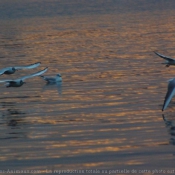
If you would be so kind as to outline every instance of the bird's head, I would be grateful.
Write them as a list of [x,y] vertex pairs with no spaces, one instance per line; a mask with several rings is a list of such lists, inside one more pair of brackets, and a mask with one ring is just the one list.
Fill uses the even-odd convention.
[[22,85],[27,83],[22,80],[20,80],[20,84]]
[[12,71],[16,71],[17,69],[14,68],[16,67],[12,67]]
[[57,77],[61,77],[61,74],[57,74]]

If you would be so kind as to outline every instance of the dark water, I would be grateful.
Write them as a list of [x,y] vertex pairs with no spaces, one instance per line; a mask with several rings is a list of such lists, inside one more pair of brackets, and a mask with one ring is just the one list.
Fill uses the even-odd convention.
[[175,155],[174,126],[174,114],[175,106],[174,99],[163,115],[161,110],[167,86],[167,80],[174,77],[174,66],[167,68],[160,64],[163,60],[154,55],[153,51],[158,51],[163,54],[175,57],[175,29],[174,8],[175,2],[170,0],[152,1],[127,0],[105,1],[101,0],[91,1],[75,0],[71,1],[43,0],[10,1],[0,1],[0,54],[1,68],[13,65],[25,65],[40,61],[43,65],[32,70],[19,71],[13,75],[2,75],[1,79],[16,78],[39,70],[48,66],[49,70],[45,75],[54,75],[61,72],[63,79],[63,83],[55,85],[48,85],[39,77],[27,79],[25,84],[19,88],[7,88],[1,83],[0,90],[0,174],[27,171],[31,174],[102,174],[102,169],[107,174],[172,174],[174,170]]

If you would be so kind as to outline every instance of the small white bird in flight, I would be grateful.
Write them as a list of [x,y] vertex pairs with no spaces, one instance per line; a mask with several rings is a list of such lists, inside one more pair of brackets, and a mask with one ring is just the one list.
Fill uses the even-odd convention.
[[39,76],[42,77],[48,84],[51,83],[49,84],[60,82],[62,82],[62,78],[61,74],[57,74],[55,77],[41,76],[43,75]]
[[154,52],[155,54],[162,58],[166,60],[167,61],[161,64],[166,64],[166,67],[169,67],[171,65],[175,65],[175,59],[169,57],[161,54],[157,52]]
[[6,87],[19,87],[23,85],[23,84],[27,82],[24,82],[25,79],[35,77],[33,76],[38,76],[44,73],[49,69],[47,68],[46,68],[42,70],[32,74],[25,76],[22,77],[17,79],[11,80],[0,80],[0,83],[6,82]]
[[16,70],[25,69],[30,69],[38,67],[41,63],[39,62],[25,66],[21,66],[7,67],[0,70],[0,75],[7,74],[11,74],[15,73]]
[[164,103],[162,109],[163,112],[168,106],[171,100],[175,94],[175,78],[172,79],[170,79],[168,84],[168,88],[165,98]]

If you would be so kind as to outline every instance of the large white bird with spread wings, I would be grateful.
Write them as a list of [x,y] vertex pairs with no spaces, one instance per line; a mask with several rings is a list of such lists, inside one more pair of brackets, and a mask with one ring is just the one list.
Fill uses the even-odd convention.
[[1,69],[0,70],[0,75],[7,74],[11,74],[15,73],[16,70],[27,69],[32,69],[37,67],[42,63],[38,62],[36,63],[24,66],[18,66],[8,67]]
[[48,69],[49,68],[46,68],[42,70],[32,74],[25,76],[24,76],[20,78],[16,79],[12,80],[14,79],[8,80],[0,80],[0,83],[4,83],[5,82],[6,87],[18,87],[22,86],[25,82],[24,80],[30,78],[41,75],[41,74],[45,73]]

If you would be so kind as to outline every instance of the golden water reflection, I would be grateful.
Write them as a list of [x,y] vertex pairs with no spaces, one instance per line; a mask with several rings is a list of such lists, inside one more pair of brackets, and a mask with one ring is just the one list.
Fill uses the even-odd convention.
[[[1,141],[0,146],[0,166],[15,168],[17,164],[21,169],[72,168],[80,169],[87,168],[99,168],[103,169],[117,168],[145,168],[149,169],[166,167],[171,168],[173,160],[174,147],[169,142],[168,134],[161,116],[161,109],[167,85],[166,80],[170,79],[174,71],[173,67],[167,68],[160,64],[162,60],[154,55],[153,50],[161,50],[166,54],[175,55],[173,46],[174,30],[173,23],[167,21],[167,16],[162,15],[161,22],[156,14],[134,13],[131,17],[126,14],[116,16],[112,14],[96,15],[96,19],[90,15],[75,19],[66,17],[50,18],[23,19],[9,22],[9,31],[5,31],[6,27],[2,25],[2,32],[0,36],[1,46],[0,50],[2,61],[2,66],[15,65],[19,63],[23,65],[41,61],[42,65],[37,70],[47,66],[50,68],[46,74],[51,75],[62,73],[63,83],[58,85],[48,85],[39,77],[27,80],[25,85],[20,88],[12,88],[6,89],[2,84],[0,88],[1,94],[0,101],[0,137]],[[13,78],[30,73],[34,70],[18,72],[9,78]],[[174,17],[168,16],[169,21],[174,21]],[[174,110],[173,102],[168,110]],[[10,32],[14,29],[14,34]],[[4,74],[3,78],[8,78]]]

